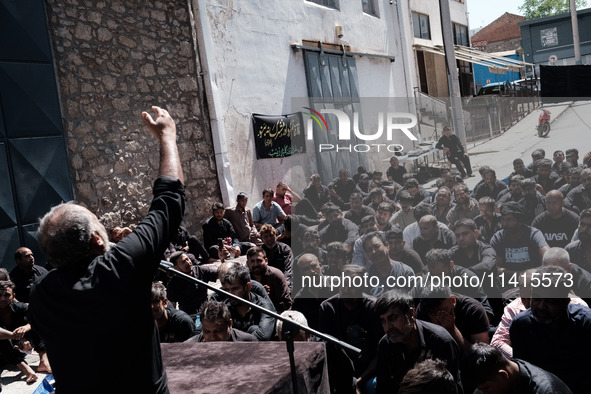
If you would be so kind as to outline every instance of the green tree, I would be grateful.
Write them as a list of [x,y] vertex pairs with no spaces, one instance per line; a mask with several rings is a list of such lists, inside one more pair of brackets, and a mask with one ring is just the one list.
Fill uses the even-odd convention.
[[[517,8],[527,19],[535,19],[570,12],[570,0],[524,0],[523,4]],[[576,7],[580,8],[587,6],[587,0],[575,0]]]

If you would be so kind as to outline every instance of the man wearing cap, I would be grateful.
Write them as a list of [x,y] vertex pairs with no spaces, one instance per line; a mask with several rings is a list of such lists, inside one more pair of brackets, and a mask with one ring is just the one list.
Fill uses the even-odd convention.
[[443,135],[436,144],[436,148],[444,150],[450,162],[455,164],[463,179],[464,177],[472,177],[472,170],[469,157],[461,143],[459,139],[456,135],[451,135],[451,129],[448,125],[443,128]]
[[237,237],[240,242],[249,242],[258,245],[263,244],[259,237],[259,234],[253,220],[251,211],[247,208],[248,198],[247,194],[241,191],[236,198],[236,207],[229,207],[225,209],[224,218],[228,220],[232,225]]
[[525,208],[520,204],[515,202],[508,202],[501,207],[501,212],[503,229],[494,234],[491,240],[491,245],[495,250],[497,257],[497,267],[513,272],[522,272],[528,269],[541,266],[543,255],[549,247],[541,231],[526,224],[527,212]]

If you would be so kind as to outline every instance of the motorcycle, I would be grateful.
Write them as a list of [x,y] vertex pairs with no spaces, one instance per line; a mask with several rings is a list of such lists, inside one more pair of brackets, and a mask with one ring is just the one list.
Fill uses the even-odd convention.
[[539,137],[545,137],[549,134],[550,130],[550,123],[551,115],[550,117],[551,112],[550,111],[546,109],[542,109],[542,113],[539,117],[537,129]]

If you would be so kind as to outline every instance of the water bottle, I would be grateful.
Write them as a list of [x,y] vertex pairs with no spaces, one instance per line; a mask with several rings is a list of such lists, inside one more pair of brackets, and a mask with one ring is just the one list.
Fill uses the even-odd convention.
[[197,315],[196,318],[195,322],[196,328],[199,331],[201,331],[202,326],[201,324],[200,315]]

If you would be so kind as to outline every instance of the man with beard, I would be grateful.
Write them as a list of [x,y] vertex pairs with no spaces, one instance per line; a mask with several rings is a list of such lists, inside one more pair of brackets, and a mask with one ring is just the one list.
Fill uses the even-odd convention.
[[336,241],[341,242],[347,245],[348,251],[352,251],[353,244],[358,237],[358,226],[349,220],[344,218],[341,210],[336,204],[328,203],[322,207],[322,212],[326,220],[319,226],[318,230],[323,244],[327,245],[328,244]]
[[518,202],[523,206],[524,206],[527,212],[527,215],[525,219],[526,223],[531,223],[537,215],[539,215],[546,210],[545,203],[545,198],[536,188],[535,182],[531,179],[525,179],[520,182],[523,193],[523,198]]
[[579,240],[572,242],[565,247],[566,250],[569,254],[571,262],[576,264],[585,270],[591,272],[591,209],[586,209],[581,212],[579,220],[578,233]]
[[389,255],[392,260],[401,262],[411,267],[416,275],[422,275],[427,270],[417,252],[410,248],[405,247],[406,243],[403,238],[403,232],[400,228],[394,227],[392,229],[385,233],[389,248]]
[[432,215],[426,215],[419,220],[420,235],[413,240],[413,248],[424,262],[427,252],[435,248],[440,249],[450,249],[456,242],[455,236],[452,231],[446,228],[439,228],[437,219]]
[[330,289],[322,286],[304,286],[303,277],[311,278],[312,285],[315,277],[318,283],[323,283],[323,279],[322,266],[318,259],[315,255],[307,253],[302,255],[297,261],[298,270],[303,280],[299,284],[301,289],[294,297],[293,306],[293,310],[303,313],[307,320],[310,327],[316,330],[318,329],[318,316],[321,303],[335,293],[329,294]]
[[567,208],[572,210],[576,212],[582,212],[584,209],[591,208],[591,169],[587,168],[583,170],[582,169],[580,178],[581,180],[581,184],[570,191],[567,195],[565,200],[565,204]]
[[348,264],[343,267],[342,272],[343,283],[341,283],[338,294],[321,303],[319,317],[319,331],[323,332],[345,342],[353,344],[361,350],[361,354],[351,354],[331,343],[326,343],[329,379],[332,390],[338,393],[355,393],[354,383],[360,388],[371,383],[375,376],[376,362],[376,351],[378,343],[384,332],[379,324],[379,320],[374,308],[375,298],[363,295],[364,289],[360,286],[355,286],[355,278],[362,279],[366,272],[363,267]]
[[474,222],[476,225],[479,232],[478,239],[483,242],[489,244],[492,237],[496,232],[502,229],[501,220],[501,215],[495,211],[495,200],[489,197],[483,197],[478,201],[480,214],[474,218]]
[[459,361],[459,350],[458,346],[452,337],[443,327],[417,319],[413,299],[406,294],[393,290],[383,294],[376,302],[376,312],[380,319],[385,335],[379,342],[377,358],[377,381],[376,392],[380,394],[385,393],[397,393],[400,384],[405,374],[417,364],[427,359],[437,359],[445,361],[458,386],[459,392],[463,392],[458,369]]
[[157,324],[161,344],[162,343],[182,342],[197,334],[194,320],[187,314],[181,310],[169,307],[166,288],[161,282],[152,283],[152,314]]
[[350,199],[350,209],[344,213],[344,217],[359,226],[363,218],[368,215],[375,215],[375,211],[371,208],[363,204],[363,198],[361,194],[357,193],[352,193]]
[[350,196],[354,191],[355,193],[356,186],[355,182],[349,176],[348,170],[343,168],[344,169],[339,170],[338,177],[333,179],[332,182],[327,185],[331,197],[331,201],[343,209],[347,209]]
[[48,272],[45,268],[35,265],[35,259],[32,251],[29,248],[21,247],[16,250],[14,257],[15,256],[16,267],[11,270],[10,275],[10,279],[15,283],[15,292],[20,302],[28,303],[31,288],[36,280]]
[[413,198],[407,190],[403,190],[399,192],[398,198],[398,202],[401,208],[399,211],[395,212],[390,220],[390,224],[398,226],[402,230],[412,223],[416,222],[416,219],[414,217],[414,209],[412,203]]
[[435,197],[435,201],[431,203],[432,210],[433,210],[432,214],[436,217],[438,221],[446,225],[450,225],[447,220],[447,215],[452,208],[457,204],[451,201],[451,190],[446,186],[442,186],[438,188]]
[[497,257],[497,267],[510,272],[522,272],[528,269],[541,266],[542,258],[547,249],[549,248],[543,235],[540,231],[526,224],[527,213],[524,207],[518,203],[512,202],[504,204],[501,208],[503,230],[498,231],[491,239],[491,245],[495,250]]
[[[206,288],[184,278],[177,276],[172,276],[167,285],[168,300],[178,304],[178,308],[186,313],[194,319],[196,316],[202,303],[207,300],[207,290]],[[215,266],[203,266],[194,264],[188,255],[181,251],[172,253],[169,260],[173,265],[174,269],[185,274],[206,282],[214,282],[217,280],[218,270]]]
[[582,169],[578,167],[572,167],[568,169],[568,174],[566,178],[567,183],[562,186],[558,189],[563,195],[563,196],[567,196],[569,192],[575,188],[580,185],[581,180],[580,179]]
[[[229,308],[234,328],[252,334],[260,341],[267,341],[272,338],[274,331],[276,319],[258,310],[252,308],[246,304],[232,298],[228,298],[225,302]],[[238,297],[251,302],[271,311],[276,311],[270,299],[261,296],[251,291],[252,285],[248,268],[239,264],[235,264],[228,267],[220,276],[221,288],[226,291]]]
[[511,177],[515,175],[520,175],[524,177],[525,178],[529,178],[533,176],[534,175],[531,171],[530,169],[526,168],[525,164],[521,158],[518,158],[513,161],[513,167],[514,171],[508,176]]
[[474,189],[474,198],[478,200],[483,197],[487,196],[492,198],[496,200],[498,196],[501,191],[507,188],[507,185],[502,182],[497,180],[496,173],[492,168],[488,168],[483,171],[483,178],[484,182]]
[[294,259],[292,249],[286,244],[282,242],[278,242],[277,239],[276,229],[271,225],[265,224],[260,228],[260,236],[263,242],[262,249],[263,249],[268,260],[269,265],[276,268],[282,272],[288,284],[290,289],[293,289],[293,261]]
[[[408,291],[413,284],[410,278],[414,276],[414,272],[412,268],[400,262],[390,259],[389,254],[389,245],[383,232],[376,231],[368,234],[364,239],[363,247],[373,264],[368,272],[369,276],[374,277],[379,279],[379,284],[370,290],[370,294],[377,297],[387,290],[396,289]],[[397,279],[403,277],[407,279]]]
[[245,193],[241,192],[236,196],[236,206],[227,208],[225,209],[224,218],[228,220],[233,227],[237,237],[240,242],[246,242],[250,243],[249,248],[257,244],[261,244],[258,232],[253,220],[251,211],[247,207],[248,197]]
[[532,227],[539,229],[544,235],[547,242],[550,247],[564,247],[569,244],[578,226],[578,215],[571,211],[564,208],[564,199],[562,193],[556,190],[552,190],[546,194],[545,202],[546,210],[537,216],[532,223]]
[[591,359],[589,355],[591,351],[591,309],[569,302],[570,283],[565,271],[559,267],[545,266],[536,270],[537,278],[541,280],[551,276],[550,286],[532,286],[531,308],[521,313],[514,318],[510,327],[510,338],[513,345],[513,357],[530,362],[541,368],[558,376],[575,393],[587,393],[591,384]]
[[[241,255],[242,248],[247,250],[251,246],[250,242],[244,243],[239,242],[234,229],[230,221],[224,218],[225,208],[222,203],[217,202],[212,205],[212,216],[204,222],[202,226],[204,242],[204,245],[210,257],[216,257],[222,254],[227,257],[233,255],[237,257]],[[231,240],[230,244],[223,244],[223,250],[220,250],[219,240],[228,238]]]
[[392,224],[390,221],[395,210],[394,204],[386,202],[380,203],[376,212],[376,215],[378,230],[383,231],[387,231],[392,228]]
[[470,189],[464,184],[459,184],[454,187],[454,193],[456,205],[451,209],[447,215],[448,225],[453,226],[456,221],[462,218],[473,219],[480,214],[478,203],[476,200],[470,197]]
[[518,174],[509,176],[509,187],[499,193],[495,206],[499,208],[503,204],[510,201],[519,202],[523,197],[523,191],[521,188],[521,182],[526,178],[521,175]]
[[366,216],[363,220],[359,231],[360,235],[358,239],[354,243],[352,259],[352,263],[356,265],[362,266],[369,270],[373,263],[369,258],[363,246],[363,242],[365,238],[365,235],[378,230],[377,225],[377,221],[375,216]]
[[553,189],[555,182],[560,178],[558,174],[552,171],[552,161],[549,159],[541,159],[536,162],[537,174],[532,177],[532,180],[536,183],[536,188],[541,194],[545,196],[547,192]]
[[290,290],[289,286],[282,272],[277,268],[269,266],[265,251],[260,247],[255,246],[247,251],[247,266],[249,269],[251,278],[262,284],[265,288],[278,313],[280,313],[291,308],[292,302]]

